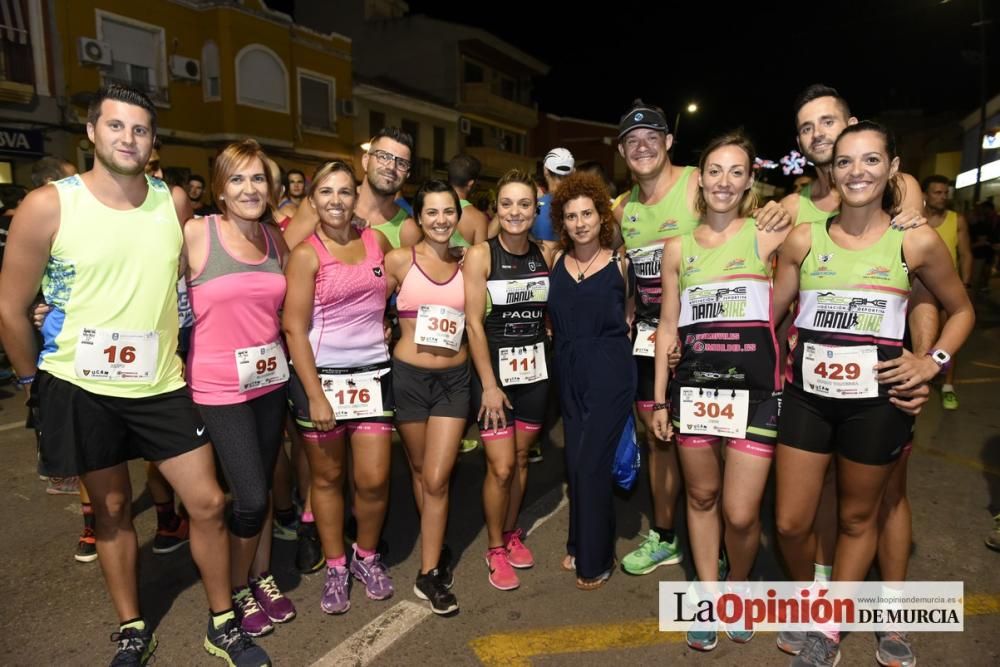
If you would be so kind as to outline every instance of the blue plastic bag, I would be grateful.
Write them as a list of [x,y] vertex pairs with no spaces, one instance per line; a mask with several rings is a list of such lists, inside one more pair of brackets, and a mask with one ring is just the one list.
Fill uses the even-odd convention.
[[636,441],[636,434],[634,417],[631,412],[628,416],[618,444],[612,466],[612,473],[615,483],[625,490],[631,490],[636,480],[640,466],[640,451]]

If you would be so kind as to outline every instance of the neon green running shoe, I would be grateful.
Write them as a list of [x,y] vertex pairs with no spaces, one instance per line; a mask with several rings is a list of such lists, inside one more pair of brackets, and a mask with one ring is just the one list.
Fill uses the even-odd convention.
[[959,403],[957,395],[954,391],[946,391],[942,393],[942,407],[946,410],[957,410],[959,407]]
[[683,557],[680,551],[677,537],[671,542],[662,542],[657,531],[651,529],[639,547],[624,557],[622,561],[623,570],[628,574],[637,575],[644,575],[650,573],[660,566],[676,564],[681,562]]
[[460,443],[460,448],[459,452],[462,454],[469,453],[476,450],[479,446],[479,441],[474,439],[462,439]]

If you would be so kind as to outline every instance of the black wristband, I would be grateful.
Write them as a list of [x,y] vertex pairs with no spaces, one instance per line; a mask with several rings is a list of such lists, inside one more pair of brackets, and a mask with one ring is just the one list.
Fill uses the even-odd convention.
[[665,410],[669,409],[669,403],[655,403],[654,401],[652,408],[654,412],[660,410]]

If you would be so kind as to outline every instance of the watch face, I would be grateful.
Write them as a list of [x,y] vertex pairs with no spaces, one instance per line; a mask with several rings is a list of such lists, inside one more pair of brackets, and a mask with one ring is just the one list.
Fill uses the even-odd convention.
[[950,359],[950,355],[942,350],[939,350],[934,352],[932,356],[937,362],[942,363],[947,363]]

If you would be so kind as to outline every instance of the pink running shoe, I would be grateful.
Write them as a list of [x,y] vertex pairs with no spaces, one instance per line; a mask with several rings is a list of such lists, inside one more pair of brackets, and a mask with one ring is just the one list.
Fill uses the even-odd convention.
[[523,531],[519,528],[513,531],[505,532],[503,535],[508,560],[511,566],[521,569],[533,567],[534,563],[533,556],[531,552],[522,541]]
[[512,590],[519,587],[519,579],[508,561],[506,549],[503,547],[490,548],[486,553],[486,561],[490,571],[489,578],[490,584],[494,587],[500,590]]

